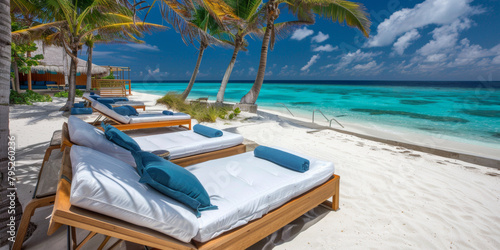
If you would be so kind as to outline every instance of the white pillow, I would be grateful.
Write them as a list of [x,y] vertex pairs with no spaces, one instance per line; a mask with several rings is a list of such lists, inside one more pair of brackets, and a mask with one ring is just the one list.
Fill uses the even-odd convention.
[[130,165],[135,167],[136,165],[135,161],[131,153],[127,150],[121,147],[106,139],[104,132],[93,126],[74,116],[70,116],[68,120],[68,129],[70,140],[74,143],[78,145],[88,147],[103,153],[120,160]]
[[114,119],[115,120],[125,124],[127,124],[130,122],[130,118],[128,116],[124,116],[117,113],[114,110],[110,109],[101,103],[97,101],[93,101],[92,103],[92,107],[101,112]]
[[123,162],[91,149],[79,146],[72,146],[70,155],[72,164],[73,176],[71,190],[70,203],[74,205],[137,225],[147,227],[165,234],[184,242],[189,242],[198,233],[198,221],[193,211],[182,204],[160,193],[146,184],[139,183],[140,177],[135,169]]

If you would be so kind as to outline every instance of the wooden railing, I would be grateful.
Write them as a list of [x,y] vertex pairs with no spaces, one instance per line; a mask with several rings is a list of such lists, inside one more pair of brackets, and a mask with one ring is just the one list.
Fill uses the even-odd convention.
[[109,79],[92,79],[92,88],[98,89],[100,91],[100,95],[103,96],[126,96],[127,94],[127,90],[126,86],[128,85],[128,95],[131,95],[131,80]]

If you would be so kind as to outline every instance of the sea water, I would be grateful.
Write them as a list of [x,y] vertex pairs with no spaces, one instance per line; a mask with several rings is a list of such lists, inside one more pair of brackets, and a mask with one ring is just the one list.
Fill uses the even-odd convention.
[[[313,110],[320,110],[329,118],[334,118],[340,122],[348,122],[386,127],[390,129],[403,129],[418,133],[443,136],[458,141],[472,143],[478,143],[500,148],[500,82],[400,82],[396,81],[388,82],[377,81],[293,82],[264,82],[257,103],[261,107],[287,113],[289,113],[281,103],[286,105],[294,115],[311,119]],[[131,90],[140,92],[161,95],[171,91],[181,92],[188,86],[186,82],[146,83],[133,82]],[[219,82],[196,82],[188,98],[209,97],[210,100],[215,100],[220,84]],[[235,82],[228,84],[225,96],[225,101],[238,103],[241,98],[251,88],[252,83]],[[318,120],[325,119],[320,114],[314,119]]]

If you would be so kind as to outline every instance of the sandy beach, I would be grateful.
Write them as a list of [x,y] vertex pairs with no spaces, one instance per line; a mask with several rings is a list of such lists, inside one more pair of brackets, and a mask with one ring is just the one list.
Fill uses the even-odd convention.
[[[422,249],[497,249],[500,245],[500,170],[379,142],[332,130],[305,126],[303,122],[295,122],[285,115],[274,112],[261,112],[255,114],[243,113],[234,120],[219,120],[215,123],[203,123],[208,126],[241,134],[247,141],[249,148],[255,144],[288,148],[335,164],[336,174],[340,175],[340,210],[333,212],[320,207],[312,210],[295,221],[253,246],[252,249],[364,249],[368,248],[391,249],[417,248]],[[68,117],[57,110],[66,102],[63,98],[55,98],[53,103],[36,103],[32,106],[13,105],[10,109],[10,134],[16,137],[18,166],[16,175],[20,201],[24,207],[31,199],[44,152],[55,130],[59,130]],[[30,239],[25,242],[24,249],[64,249],[66,245],[66,229],[61,228],[49,238],[46,234],[52,207],[46,207],[37,210],[31,221],[38,225]],[[485,149],[472,145],[456,145],[456,151],[498,158],[498,149]],[[165,110],[165,106],[155,105],[157,96],[134,92],[129,100],[146,102],[147,110]],[[86,249],[91,249],[103,239],[99,236],[92,239]],[[117,246],[121,249],[133,249],[138,246],[123,243]],[[425,145],[430,138],[412,138]],[[89,121],[96,118],[96,114],[80,117]],[[79,231],[79,238],[87,234]],[[399,138],[386,138],[394,140]]]

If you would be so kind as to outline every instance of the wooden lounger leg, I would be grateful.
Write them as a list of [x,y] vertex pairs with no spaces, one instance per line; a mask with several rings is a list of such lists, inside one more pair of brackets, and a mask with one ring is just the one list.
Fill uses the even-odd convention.
[[110,239],[111,238],[110,236],[106,236],[105,238],[98,248],[98,250],[102,250],[107,243]]
[[15,241],[12,248],[13,250],[17,250],[21,249],[28,227],[30,220],[33,215],[35,210],[40,207],[48,206],[53,204],[55,199],[55,196],[51,196],[43,198],[31,200],[25,207],[17,233]]
[[337,211],[339,208],[339,189],[340,183],[339,178],[335,183],[335,191],[333,196],[332,197],[332,202],[331,202],[327,200],[320,204],[321,205],[325,207],[334,211]]
[[78,250],[82,248],[87,242],[97,234],[96,232],[90,232],[85,238],[82,242],[77,245],[76,244],[76,231],[74,227],[71,227],[72,238],[73,242],[73,248],[74,250]]

